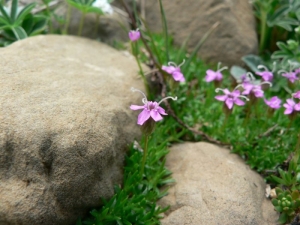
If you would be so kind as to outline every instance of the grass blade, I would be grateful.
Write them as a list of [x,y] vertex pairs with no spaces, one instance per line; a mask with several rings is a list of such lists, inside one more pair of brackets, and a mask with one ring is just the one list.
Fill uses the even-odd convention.
[[168,62],[169,60],[169,54],[168,39],[169,39],[168,36],[168,29],[166,19],[165,13],[163,7],[162,2],[163,1],[159,0],[160,8],[161,15],[163,27],[165,36],[166,52],[166,58]]
[[18,7],[18,0],[13,0],[12,3],[11,7],[11,11],[10,15],[12,23],[14,23],[16,19]]
[[9,15],[7,13],[2,4],[0,4],[0,11],[2,15],[7,21],[10,25],[11,24],[11,20]]
[[219,25],[221,23],[217,22],[204,34],[204,35],[200,40],[196,46],[194,50],[191,54],[191,55],[183,66],[184,68],[188,67],[191,62],[193,57],[194,57],[205,42],[207,39],[211,34]]

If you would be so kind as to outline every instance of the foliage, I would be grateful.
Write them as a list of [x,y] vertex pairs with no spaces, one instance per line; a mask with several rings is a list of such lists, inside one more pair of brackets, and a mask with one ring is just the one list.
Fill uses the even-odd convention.
[[300,195],[298,190],[295,190],[292,192],[288,190],[283,190],[279,188],[276,188],[276,190],[277,198],[272,200],[272,204],[274,205],[276,212],[277,210],[280,214],[279,223],[281,224],[285,224],[286,222],[290,222],[293,217],[294,217],[296,213],[300,208]]
[[7,46],[15,41],[23,39],[29,36],[32,36],[43,33],[45,31],[47,23],[47,17],[40,15],[33,15],[31,12],[34,7],[35,7],[35,3],[28,4],[22,9],[18,8],[18,0],[13,0],[10,10],[1,4],[0,5],[0,46]]
[[156,130],[156,135],[151,137],[149,143],[149,150],[144,173],[144,178],[141,182],[140,170],[140,166],[143,154],[140,146],[135,142],[135,146],[131,146],[127,157],[126,158],[124,174],[124,183],[122,189],[118,187],[115,188],[115,194],[111,199],[107,201],[103,199],[104,206],[99,209],[93,209],[91,212],[91,217],[78,221],[77,224],[96,225],[122,224],[127,225],[135,224],[136,225],[151,225],[160,224],[159,219],[161,218],[161,214],[169,208],[161,208],[156,205],[157,200],[166,195],[166,190],[159,189],[164,185],[172,183],[173,181],[170,177],[171,172],[165,168],[165,157],[168,152],[166,148],[168,142],[174,140],[173,138],[166,138],[167,129],[172,125],[170,124],[158,126]]
[[289,39],[294,39],[295,37],[294,28],[300,25],[300,2],[297,0],[292,0],[288,1],[284,0],[254,0],[252,1],[255,11],[255,15],[259,22],[259,31],[260,53],[266,53],[266,51],[273,52],[276,48],[275,44],[279,41],[283,41]]

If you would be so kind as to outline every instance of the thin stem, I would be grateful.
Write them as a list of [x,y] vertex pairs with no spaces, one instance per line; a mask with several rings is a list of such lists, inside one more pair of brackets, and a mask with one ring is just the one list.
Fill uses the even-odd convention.
[[142,162],[141,169],[141,176],[143,179],[144,169],[145,165],[147,156],[148,148],[148,143],[149,137],[147,134],[145,137],[145,144],[144,149]]
[[68,28],[70,23],[71,13],[72,9],[70,4],[68,4],[67,14],[66,19],[66,21],[64,29],[62,33],[66,35],[68,34]]
[[85,18],[85,14],[87,13],[83,12],[80,19],[79,27],[78,32],[78,36],[81,36],[84,22]]
[[[147,80],[144,74],[140,61],[138,57],[138,53],[137,51],[138,49],[137,42],[131,42],[131,44],[132,52],[137,62],[139,68],[139,72],[143,80],[147,95],[149,98],[149,94],[150,94],[148,85]],[[134,45],[135,43],[135,47]]]
[[161,15],[163,27],[164,32],[165,36],[166,57],[167,61],[169,61],[169,54],[168,39],[169,39],[168,36],[168,29],[166,19],[165,13],[162,5],[162,1],[160,0],[159,0],[160,8]]
[[98,28],[99,26],[100,16],[98,13],[96,16],[95,30],[95,36],[97,39]]
[[300,152],[300,131],[298,134],[298,138],[295,150],[295,152],[299,154]]
[[265,47],[266,32],[267,20],[266,22],[267,16],[268,15],[264,12],[262,12],[261,21],[261,25],[260,40],[260,48],[259,46],[260,52],[264,52],[263,51]]
[[47,15],[49,18],[49,33],[52,33],[53,29],[52,22],[52,16],[50,11],[48,2],[44,5],[46,5],[46,9]]

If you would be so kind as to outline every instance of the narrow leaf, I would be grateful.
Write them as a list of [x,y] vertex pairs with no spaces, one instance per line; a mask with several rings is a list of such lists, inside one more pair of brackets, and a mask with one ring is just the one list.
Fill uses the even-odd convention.
[[10,15],[12,23],[14,23],[15,20],[17,15],[18,5],[18,0],[12,0],[11,11]]
[[13,27],[11,28],[14,34],[18,41],[19,40],[27,38],[27,35],[25,31],[22,27],[18,26],[19,27]]
[[27,5],[21,10],[21,11],[18,15],[16,21],[15,19],[15,23],[13,24],[17,25],[20,25],[24,19],[31,11],[34,7],[35,7],[36,3],[32,3]]

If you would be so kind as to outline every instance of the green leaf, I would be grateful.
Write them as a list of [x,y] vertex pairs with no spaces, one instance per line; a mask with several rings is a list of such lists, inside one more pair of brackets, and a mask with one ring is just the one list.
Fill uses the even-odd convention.
[[282,213],[279,218],[278,221],[280,224],[285,224],[287,222],[288,218],[287,214],[286,213]]
[[247,73],[247,72],[248,71],[243,68],[239,66],[232,66],[230,70],[230,74],[234,77],[237,82],[241,81],[241,77]]
[[11,24],[2,16],[0,16],[0,28],[4,29],[4,28],[9,26]]
[[12,0],[11,11],[10,15],[11,19],[11,21],[13,24],[15,20],[17,15],[18,5],[18,0]]
[[11,20],[9,15],[7,13],[3,6],[0,4],[0,11],[2,15],[6,20],[9,24],[11,24]]
[[262,59],[258,56],[250,54],[242,57],[242,61],[246,63],[246,64],[253,72],[257,72],[259,71],[257,67],[264,64]]
[[16,21],[15,19],[15,23],[13,24],[17,25],[20,25],[24,19],[31,11],[34,7],[35,7],[36,3],[32,3],[27,5],[21,10],[21,11],[18,15]]
[[282,179],[276,176],[272,175],[271,174],[271,178],[279,184],[285,184],[285,181]]
[[27,38],[27,35],[25,31],[22,27],[18,26],[19,27],[13,27],[11,28],[17,40],[19,40]]
[[274,206],[278,206],[278,200],[274,198],[273,200],[272,198],[272,203]]
[[29,32],[29,36],[32,36],[40,33],[45,30],[47,26],[48,20],[45,16],[36,16],[34,17],[35,23],[30,33]]

